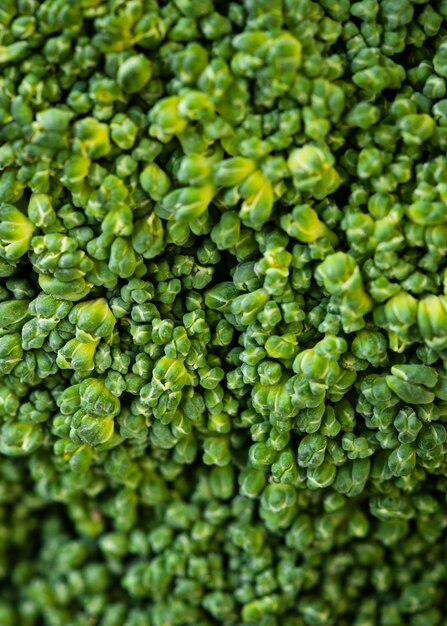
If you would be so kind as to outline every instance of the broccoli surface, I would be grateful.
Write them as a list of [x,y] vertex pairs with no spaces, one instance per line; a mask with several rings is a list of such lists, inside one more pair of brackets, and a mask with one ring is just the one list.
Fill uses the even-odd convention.
[[446,626],[447,518],[447,0],[0,0],[0,626]]

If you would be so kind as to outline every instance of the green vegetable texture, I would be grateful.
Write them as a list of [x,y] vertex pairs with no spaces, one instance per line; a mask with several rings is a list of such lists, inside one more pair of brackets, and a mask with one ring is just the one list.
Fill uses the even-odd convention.
[[0,626],[446,626],[447,527],[447,0],[0,0]]

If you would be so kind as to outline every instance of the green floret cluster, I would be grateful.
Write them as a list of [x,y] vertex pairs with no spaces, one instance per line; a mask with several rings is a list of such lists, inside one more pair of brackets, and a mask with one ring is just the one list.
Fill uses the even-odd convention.
[[447,0],[0,0],[0,626],[446,626],[447,520]]

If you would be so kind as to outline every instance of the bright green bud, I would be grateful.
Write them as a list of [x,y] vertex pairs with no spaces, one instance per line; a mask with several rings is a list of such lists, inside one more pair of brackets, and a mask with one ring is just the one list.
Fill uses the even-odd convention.
[[132,94],[142,90],[146,86],[152,75],[152,69],[151,62],[142,54],[130,56],[119,66],[117,77],[117,81],[121,88],[127,93]]
[[328,256],[317,268],[317,276],[323,283],[325,288],[329,293],[334,294],[357,290],[362,288],[362,281],[356,261],[351,255],[342,252],[338,252]]
[[329,605],[322,599],[313,597],[308,597],[304,596],[297,604],[299,614],[303,616],[304,622],[310,626],[324,626],[330,619],[330,614],[331,610]]
[[358,333],[352,342],[351,349],[354,355],[360,359],[365,359],[372,365],[375,367],[379,367],[387,365],[388,361],[387,350],[388,345],[385,337],[378,331],[373,331],[363,330]]
[[440,371],[438,374],[438,382],[434,388],[433,391],[436,397],[442,400],[447,401],[447,377],[444,372]]
[[[261,325],[263,329],[272,329],[279,324],[282,318],[281,311],[276,302],[274,301],[267,302],[262,311],[258,314],[257,318]],[[270,293],[275,296],[272,291],[270,288]],[[284,321],[286,321],[286,316],[284,316]]]
[[113,241],[110,251],[110,257],[108,265],[109,268],[113,273],[121,278],[130,278],[135,273],[137,262],[134,249],[130,238],[118,237]]
[[424,235],[425,241],[430,251],[431,250],[435,250],[442,251],[443,254],[447,249],[447,224],[438,224],[426,228],[422,228]]
[[408,382],[397,376],[391,376],[386,376],[386,381],[389,388],[402,400],[410,404],[428,404],[432,403],[435,397],[433,393],[424,388],[422,385],[418,385],[412,382]]
[[61,320],[67,316],[72,306],[72,302],[57,299],[50,295],[40,293],[37,298],[30,303],[30,313],[39,317],[40,318],[52,318],[57,321]]
[[195,42],[188,45],[176,54],[173,60],[173,70],[183,83],[192,83],[208,65],[208,54],[206,49],[201,45]]
[[301,66],[302,58],[302,47],[300,43],[291,33],[286,32],[282,32],[275,37],[269,39],[265,46],[267,51],[266,59],[272,66],[276,74],[279,76],[295,71]]
[[240,291],[235,286],[232,282],[223,282],[209,289],[205,294],[205,305],[210,309],[226,313],[230,311],[233,302],[236,296],[240,295]]
[[322,464],[324,460],[327,442],[326,437],[318,434],[307,434],[300,442],[298,449],[298,464],[302,467],[316,468]]
[[430,424],[423,427],[418,437],[416,449],[417,455],[423,459],[436,459],[440,453],[440,447],[445,443],[447,436],[445,427],[441,424]]
[[231,461],[231,453],[229,447],[229,443],[227,438],[223,436],[219,437],[206,437],[203,441],[203,462],[207,465],[227,466]]
[[234,157],[216,163],[213,167],[213,182],[219,187],[232,187],[240,184],[252,174],[256,169],[257,165],[255,160],[242,157]]
[[249,451],[249,459],[251,464],[258,469],[262,469],[263,466],[269,466],[276,461],[278,455],[276,450],[274,449],[269,441],[265,442],[260,441],[250,446]]
[[307,480],[307,487],[312,490],[327,488],[334,482],[337,474],[337,467],[328,461],[325,461],[317,467],[309,467],[306,472]]
[[374,451],[374,447],[371,444],[367,437],[360,436],[356,436],[352,433],[345,433],[342,438],[342,447],[347,453],[349,459],[365,458],[372,455]]
[[244,200],[239,214],[243,223],[248,226],[256,230],[260,230],[264,223],[269,220],[273,209],[274,197],[272,184],[259,169],[248,177],[242,184],[240,188],[240,192]]
[[186,187],[174,190],[167,195],[163,200],[162,205],[166,215],[159,214],[160,216],[181,221],[186,221],[191,222],[201,216],[206,212],[211,201],[214,195],[215,189],[212,185],[206,185],[202,187]]
[[57,400],[57,404],[60,410],[63,415],[73,415],[80,407],[80,398],[79,391],[80,385],[76,384],[65,388],[63,392],[58,396]]
[[5,417],[12,417],[16,415],[18,411],[20,406],[20,402],[18,398],[13,391],[9,390],[5,385],[0,385],[0,416]]
[[95,418],[101,418],[118,414],[120,410],[120,401],[109,391],[105,385],[105,380],[98,378],[87,378],[80,384],[79,391],[81,408],[86,413]]
[[355,73],[352,78],[353,82],[370,96],[378,95],[379,94],[386,89],[392,87],[398,88],[405,76],[405,72],[403,67],[396,65],[392,68],[386,68],[378,65],[373,66]]
[[56,213],[53,208],[50,197],[44,194],[39,194],[33,193],[30,198],[28,206],[28,216],[32,223],[39,228],[45,229],[52,225],[56,220]]
[[235,75],[253,79],[256,75],[256,72],[262,67],[263,63],[262,59],[246,52],[239,51],[235,53],[231,60],[231,69]]
[[135,222],[132,237],[132,244],[135,250],[145,258],[150,259],[156,257],[161,253],[165,246],[163,224],[159,217],[152,212],[145,217]]
[[369,374],[363,378],[360,385],[360,389],[366,400],[374,406],[380,406],[383,408],[392,406],[398,402],[398,400],[394,395],[391,389],[387,384],[386,376],[384,376],[373,374]]
[[302,374],[304,378],[310,381],[323,381],[328,385],[335,382],[340,372],[340,368],[337,362],[329,359],[318,354],[315,349],[307,349],[309,350],[304,350],[297,355],[293,364],[293,370],[297,373]]
[[3,374],[9,374],[22,359],[23,355],[23,351],[21,343],[21,337],[19,333],[11,333],[0,336],[0,372]]
[[76,433],[83,443],[92,447],[103,444],[110,440],[114,432],[114,423],[113,416],[109,415],[100,419],[87,414],[81,418],[79,423],[76,428]]
[[69,110],[56,107],[51,107],[37,112],[35,117],[41,127],[48,131],[62,132],[67,130],[70,122],[73,117],[73,113]]
[[[294,453],[289,449],[283,449],[279,455],[276,462],[272,464],[271,468],[272,476],[275,482],[280,482],[282,483],[296,485],[300,478],[300,474],[296,462]],[[282,447],[284,448],[287,444],[289,437],[289,433],[282,433]],[[272,444],[276,450],[282,449],[273,443]]]
[[29,317],[29,300],[24,299],[22,300],[9,300],[0,302],[0,328],[6,328],[11,331],[20,330],[23,325],[25,320]]
[[254,30],[252,31],[246,31],[236,35],[233,39],[232,44],[236,50],[240,50],[247,53],[263,55],[265,54],[266,48],[270,40],[268,31],[265,32],[260,30]]
[[238,317],[243,325],[247,325],[254,322],[257,316],[263,309],[265,305],[270,298],[269,294],[263,289],[258,289],[250,293],[241,295],[234,297],[231,303],[231,312]]
[[444,203],[439,201],[428,200],[422,199],[417,200],[406,207],[406,213],[410,220],[416,224],[424,226],[436,226],[445,224],[446,218],[445,216]]
[[164,356],[158,360],[153,371],[154,378],[163,390],[180,391],[188,382],[188,373],[184,365],[180,360],[166,356]]
[[22,41],[17,41],[7,46],[0,46],[0,65],[17,62],[21,60],[26,57],[29,52],[29,43]]
[[266,483],[266,474],[260,470],[253,468],[244,468],[239,475],[239,486],[241,494],[250,498],[257,498],[264,488]]
[[184,16],[195,18],[198,18],[207,15],[213,11],[213,4],[211,0],[175,0],[175,4],[176,6]]
[[366,148],[360,151],[358,159],[357,170],[359,178],[366,180],[374,176],[379,176],[382,172],[384,165],[383,153],[379,149],[370,147],[372,148]]
[[332,193],[340,186],[340,177],[323,151],[315,146],[308,145],[304,147],[293,150],[290,155],[288,161],[288,166],[294,180],[294,184],[298,191],[308,192],[316,198],[320,200]]
[[203,186],[211,181],[212,175],[211,165],[220,155],[217,153],[210,158],[202,154],[189,154],[181,159],[180,166],[177,172],[177,178],[181,183],[196,186]]
[[391,471],[394,476],[406,476],[412,473],[416,465],[416,451],[413,445],[409,443],[402,443],[399,447],[392,451],[388,460],[388,464]]
[[334,485],[335,489],[340,493],[347,495],[349,497],[353,497],[359,495],[363,491],[370,472],[370,461],[368,457],[364,459],[358,459],[348,462],[340,468],[338,468],[337,475]]
[[93,455],[91,447],[84,445],[82,445],[75,450],[70,456],[69,463],[71,470],[79,474],[87,472],[90,467]]
[[[23,324],[22,331],[22,345],[25,350],[28,350],[42,347],[45,340],[56,327],[59,321],[52,319],[34,317]],[[59,338],[60,343],[59,347],[64,344],[64,340]]]
[[241,226],[241,221],[238,215],[235,211],[225,211],[222,215],[218,223],[213,228],[210,235],[212,240],[217,246],[219,250],[231,249],[239,238]]
[[[126,178],[131,176],[136,170],[138,166],[137,161],[127,154],[124,154],[117,158],[116,165],[116,174],[121,178]],[[130,140],[127,141],[130,143]]]
[[0,208],[0,256],[8,260],[13,261],[17,260],[29,251],[34,229],[34,225],[27,217],[12,205],[4,204]]
[[368,102],[363,101],[354,105],[349,111],[345,118],[346,123],[350,126],[354,127],[358,127],[365,130],[374,125],[380,120],[381,112],[379,108]]
[[35,423],[19,422],[7,423],[3,425],[0,434],[0,452],[8,456],[19,456],[32,454],[43,444],[43,432],[41,426]]
[[150,134],[165,143],[174,135],[178,135],[184,131],[187,125],[187,121],[181,118],[178,111],[180,100],[178,96],[172,96],[158,100],[150,112],[150,120],[152,123],[149,130]]
[[281,336],[273,335],[268,338],[265,345],[265,349],[269,357],[281,359],[289,359],[295,356],[297,349],[297,343],[296,336],[292,334],[284,334]]
[[76,304],[71,310],[69,316],[69,321],[76,326],[76,338],[86,343],[94,341],[98,338],[106,338],[110,336],[115,326],[116,320],[105,298],[98,298],[98,299]]
[[430,388],[436,385],[438,377],[437,373],[435,369],[421,364],[401,364],[399,365],[395,365],[391,367],[391,373],[405,381],[411,383],[423,385]]
[[[81,184],[88,175],[91,161],[87,156],[78,156],[72,155],[67,161],[64,167],[61,181],[68,187]],[[89,130],[87,126],[80,132],[84,138],[83,144],[83,150],[92,154],[108,152],[107,147],[107,140],[102,141],[99,135],[97,138],[97,144],[96,144],[93,130],[95,126],[90,124],[93,128]],[[102,134],[105,135],[105,131]]]
[[333,438],[340,432],[341,428],[341,424],[336,418],[334,408],[328,405],[325,410],[321,426],[320,434],[328,437]]
[[430,295],[420,301],[417,310],[417,322],[421,334],[428,347],[437,350],[444,350],[447,346],[447,296],[438,296]]
[[103,240],[105,247],[113,238],[113,236],[121,236],[126,237],[132,234],[133,226],[133,216],[130,207],[124,204],[116,204],[112,209],[108,211],[101,223],[101,229],[103,233],[98,239],[99,241]]
[[189,120],[197,121],[201,121],[212,118],[214,113],[214,105],[209,96],[201,91],[190,90],[181,95],[178,107],[178,111],[180,116]]
[[134,146],[138,132],[138,128],[134,121],[123,113],[117,113],[112,119],[110,126],[111,132],[111,137],[114,143],[122,150],[129,150]]
[[399,411],[394,421],[394,426],[399,432],[398,438],[401,443],[413,443],[416,439],[418,434],[422,427],[422,422],[417,417],[415,412],[409,407],[405,407]]
[[220,591],[215,591],[204,594],[202,604],[205,609],[209,612],[214,619],[220,620],[224,620],[228,617],[234,614],[235,606],[235,601],[231,594]]
[[[378,325],[388,327],[391,331],[396,332],[404,331],[417,322],[418,301],[405,291],[401,291],[389,299],[383,307],[383,313],[384,323],[381,323],[382,319],[380,313],[380,309],[376,309],[375,314],[375,320]],[[424,307],[419,307],[421,310],[421,318],[424,319]]]
[[291,214],[281,216],[280,221],[281,227],[286,231],[288,235],[296,239],[301,242],[310,243],[320,238],[331,234],[325,224],[320,220],[318,215],[315,210],[308,205],[296,205]]
[[154,201],[161,201],[166,196],[169,191],[171,186],[171,182],[167,174],[155,163],[148,164],[139,176],[140,183],[142,187]]
[[88,157],[92,159],[98,159],[105,156],[110,152],[111,148],[109,136],[109,128],[106,124],[99,122],[94,117],[86,117],[76,123],[74,127],[75,136],[80,140],[80,142]]
[[264,490],[261,497],[261,503],[260,514],[267,527],[272,530],[280,529],[289,527],[295,517],[297,508],[297,494],[294,486],[283,484],[269,484]]
[[266,595],[261,598],[250,601],[242,607],[242,612],[241,614],[243,623],[253,623],[260,624],[263,617],[274,615],[278,611],[280,604],[280,599],[278,595]]
[[231,345],[234,333],[234,329],[232,325],[224,319],[221,319],[217,324],[215,328],[215,334],[213,338],[213,345],[220,346],[226,346]]
[[435,121],[428,114],[410,114],[404,116],[398,120],[398,124],[401,131],[404,143],[411,145],[420,145],[429,139],[435,131],[436,127]]
[[95,369],[94,357],[99,340],[93,341],[86,343],[75,338],[71,338],[60,350],[59,348],[56,359],[57,366],[63,369],[72,369],[79,373],[81,376],[85,376]]
[[200,368],[198,371],[200,378],[200,385],[205,389],[214,389],[225,377],[225,373],[223,369],[218,367],[211,368],[208,367],[204,368]]

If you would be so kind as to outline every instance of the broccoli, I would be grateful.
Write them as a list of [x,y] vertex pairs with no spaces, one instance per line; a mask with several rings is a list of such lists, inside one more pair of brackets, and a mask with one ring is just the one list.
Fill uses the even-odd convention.
[[0,21],[0,626],[445,626],[447,439],[447,90],[447,0],[1,0]]

